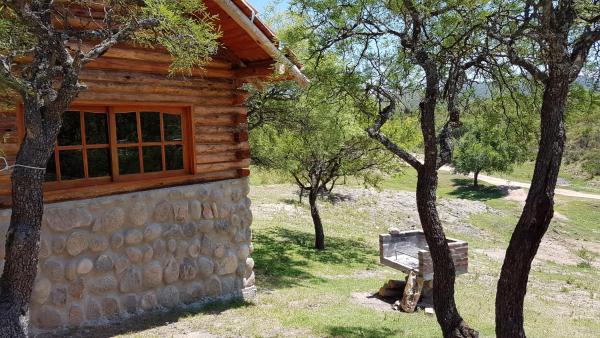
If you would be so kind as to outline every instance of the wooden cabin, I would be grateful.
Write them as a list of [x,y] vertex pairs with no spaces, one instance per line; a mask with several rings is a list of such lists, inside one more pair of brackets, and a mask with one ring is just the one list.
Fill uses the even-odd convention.
[[[244,93],[239,88],[245,82],[265,79],[279,68],[276,63],[282,63],[288,76],[304,82],[304,77],[293,62],[281,57],[275,36],[258,18],[254,9],[243,0],[204,0],[210,13],[217,16],[222,33],[221,50],[204,69],[193,70],[191,77],[167,77],[170,56],[158,49],[144,49],[125,44],[114,47],[82,72],[81,79],[88,87],[64,114],[64,123],[46,171],[45,202],[39,269],[31,301],[30,324],[33,333],[68,327],[91,325],[160,308],[169,308],[201,301],[239,297],[254,287],[254,280],[250,223],[252,219],[248,197],[249,153],[246,110],[243,105]],[[16,108],[0,112],[0,149],[12,165],[24,132],[21,106],[17,101]],[[10,173],[0,173],[0,271],[3,265],[5,233],[10,221]]]

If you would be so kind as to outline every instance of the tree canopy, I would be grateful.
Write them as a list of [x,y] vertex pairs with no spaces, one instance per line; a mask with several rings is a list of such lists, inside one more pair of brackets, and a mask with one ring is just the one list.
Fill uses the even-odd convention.
[[[266,167],[285,171],[293,177],[300,190],[300,194],[307,191],[315,228],[316,238],[315,246],[319,249],[324,249],[324,239],[323,228],[316,204],[318,195],[332,191],[338,178],[349,176],[361,176],[366,184],[376,184],[379,176],[393,166],[394,162],[381,147],[370,139],[364,132],[364,124],[356,110],[351,97],[340,90],[336,81],[338,62],[334,57],[323,62],[309,73],[314,78],[320,77],[321,81],[313,81],[310,86],[299,92],[290,83],[274,84],[261,90],[256,90],[250,100],[253,112],[262,123],[252,130],[251,144],[254,154],[255,163]],[[280,102],[280,95],[270,96],[273,92],[289,97],[285,103]],[[263,118],[268,114],[269,118]]]

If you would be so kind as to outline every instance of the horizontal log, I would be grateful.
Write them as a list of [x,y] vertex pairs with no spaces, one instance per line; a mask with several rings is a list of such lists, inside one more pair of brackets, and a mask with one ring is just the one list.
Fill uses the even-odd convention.
[[224,89],[198,89],[191,87],[169,86],[160,85],[140,84],[129,83],[127,84],[103,82],[98,82],[91,80],[89,80],[84,83],[88,86],[87,92],[114,93],[127,93],[150,94],[175,95],[197,97],[226,97],[230,98],[233,94],[233,91]]
[[201,116],[198,115],[194,116],[194,124],[201,126],[240,126],[240,115],[236,114],[222,113],[224,114],[218,114]]
[[249,145],[247,141],[242,143],[226,144],[199,144],[195,146],[196,153],[199,154],[217,153],[224,152],[233,152],[241,150],[249,150]]
[[[109,48],[107,52],[103,54],[102,58],[106,57],[115,59],[119,59],[154,62],[170,64],[173,62],[173,58],[166,50],[154,49],[147,49],[133,48],[135,47],[121,44],[117,46]],[[231,63],[220,60],[213,59],[204,65],[205,68],[224,69],[231,69]],[[83,46],[82,50],[87,51],[93,47],[90,43]]]
[[[170,65],[166,63],[161,63],[144,61],[144,62],[139,61],[102,57],[86,65],[85,69],[92,69],[125,70],[152,73],[157,74],[168,74]],[[206,67],[203,69],[192,69],[189,75],[194,76],[210,78],[234,78],[234,72],[230,70],[226,69],[212,68]]]
[[243,130],[236,133],[235,134],[235,141],[239,143],[240,142],[245,142],[249,140],[249,135],[247,131],[245,130]]
[[197,144],[209,144],[232,143],[237,143],[235,134],[231,133],[206,134],[200,134],[196,133],[195,140]]
[[233,134],[239,132],[240,128],[237,126],[212,126],[198,125],[198,123],[195,127],[195,130],[197,134],[214,134],[229,133]]
[[230,113],[247,114],[247,108],[239,106],[231,106],[230,104],[218,106],[216,105],[211,105],[205,104],[207,105],[199,105],[193,108],[195,118],[197,116],[210,115],[215,114]]
[[[6,156],[12,156],[16,155],[19,149],[20,145],[16,143],[0,143],[0,149],[4,154]],[[4,165],[0,162],[0,166]]]
[[213,163],[230,162],[234,162],[238,160],[236,152],[228,152],[224,153],[204,154],[196,154],[196,164],[206,164]]
[[[116,70],[157,74],[169,75],[170,64],[166,63],[146,61],[123,59],[119,58],[101,57],[85,65],[84,69],[89,70],[101,69],[102,70]],[[188,76],[206,78],[222,78],[231,79],[235,78],[235,73],[232,69],[216,68],[207,65],[202,68],[194,68],[184,73],[176,73],[173,75]],[[19,65],[27,64],[32,60],[32,56],[24,56],[14,61]]]
[[19,144],[20,142],[18,134],[16,130],[15,131],[5,132],[4,132],[1,134],[2,138],[1,137],[2,143],[3,144]]
[[239,159],[245,159],[250,158],[250,153],[249,149],[244,149],[246,150],[240,150],[236,151],[236,158]]
[[154,103],[158,104],[163,103],[177,103],[183,105],[208,104],[223,105],[228,103],[230,98],[224,97],[207,98],[173,95],[151,94],[141,95],[133,93],[99,93],[86,91],[82,91],[79,95],[75,102],[76,103],[82,103],[80,101],[101,103],[105,101],[107,105],[122,103]]
[[241,172],[240,174],[239,169],[230,169],[232,170],[227,170],[208,173],[201,173],[194,176],[196,176],[204,180],[211,181],[230,179],[232,179],[241,177],[245,177]]
[[240,168],[242,169],[238,169],[238,175],[241,177],[248,177],[250,174],[250,169],[248,168]]
[[199,89],[234,89],[233,80],[225,78],[213,78],[209,79],[202,77],[186,77],[179,75],[169,76],[165,74],[159,74],[143,73],[126,71],[95,69],[86,69],[81,72],[80,79],[85,82],[90,80],[95,81],[100,81],[126,83],[146,84],[167,86],[176,87],[191,87]]
[[196,153],[196,163],[199,164],[217,163],[224,162],[236,162],[234,161],[249,159],[250,157],[250,152],[247,150],[237,150],[233,151],[229,151],[210,153]]
[[232,162],[228,162],[209,164],[202,164],[196,165],[196,169],[198,173],[206,173],[233,169],[237,169],[249,167],[250,163],[250,159],[245,159],[247,160],[243,160]]

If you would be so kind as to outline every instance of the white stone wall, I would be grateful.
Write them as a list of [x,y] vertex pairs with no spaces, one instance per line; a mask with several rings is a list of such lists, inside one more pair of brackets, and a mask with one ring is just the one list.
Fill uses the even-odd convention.
[[[213,297],[241,294],[242,289],[254,286],[253,260],[249,256],[252,251],[250,223],[252,219],[248,194],[248,179],[240,179],[160,189],[45,205],[38,273],[32,296],[30,316],[32,333],[66,327],[93,325],[155,309],[181,306]],[[10,210],[0,210],[0,269],[4,264],[4,241],[10,218]]]

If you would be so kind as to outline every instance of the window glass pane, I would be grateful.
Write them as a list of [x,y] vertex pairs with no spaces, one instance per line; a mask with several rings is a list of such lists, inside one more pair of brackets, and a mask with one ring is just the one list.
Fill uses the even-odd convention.
[[86,142],[88,144],[108,144],[108,129],[107,114],[103,113],[97,113],[85,112],[85,120]]
[[181,116],[177,114],[172,114],[165,113],[163,116],[164,129],[165,141],[182,141],[181,120]]
[[60,146],[75,145],[79,145],[82,143],[81,136],[80,112],[76,111],[67,111],[63,113],[63,123],[59,134],[57,138],[58,144]]
[[139,152],[138,147],[128,147],[124,148],[118,148],[118,158],[119,172],[121,175],[137,173],[140,173]]
[[136,114],[134,111],[129,113],[120,113],[116,114],[117,142],[121,144],[128,143],[138,143],[137,131],[137,127]]
[[87,149],[88,171],[89,177],[99,177],[110,176],[111,171],[110,170],[111,165],[110,158],[110,152],[108,148],[102,148],[98,149]]
[[142,137],[143,142],[161,142],[160,127],[160,112],[141,112],[140,119],[141,119]]
[[63,150],[59,152],[59,159],[61,175],[61,180],[66,180],[79,179],[84,178],[84,172],[82,150]]
[[166,145],[165,148],[166,170],[176,170],[184,168],[183,161],[183,149],[182,145]]
[[47,164],[47,166],[45,174],[45,181],[55,181],[57,180],[57,176],[55,163],[55,159],[54,152],[53,152]]
[[147,146],[142,148],[143,154],[144,172],[153,172],[162,171],[162,154],[160,146]]

